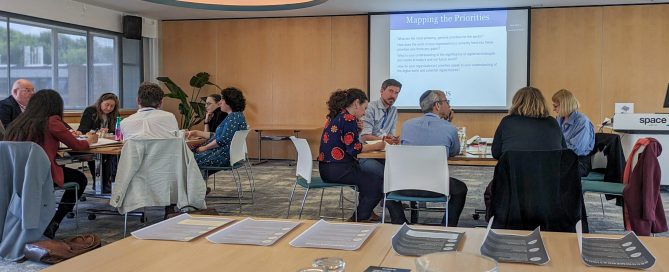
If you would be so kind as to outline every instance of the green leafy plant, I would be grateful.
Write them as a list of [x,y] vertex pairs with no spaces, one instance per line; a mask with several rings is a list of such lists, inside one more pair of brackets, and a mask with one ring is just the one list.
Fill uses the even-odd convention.
[[203,87],[210,85],[214,86],[220,90],[223,89],[216,84],[209,81],[210,77],[210,74],[205,72],[199,72],[191,78],[189,84],[191,87],[191,94],[190,98],[181,88],[168,77],[158,77],[157,80],[165,84],[169,91],[165,96],[176,99],[180,101],[178,108],[181,115],[180,121],[181,123],[181,128],[190,130],[194,126],[203,121],[206,115],[205,102],[206,98],[202,98],[198,101],[199,94]]

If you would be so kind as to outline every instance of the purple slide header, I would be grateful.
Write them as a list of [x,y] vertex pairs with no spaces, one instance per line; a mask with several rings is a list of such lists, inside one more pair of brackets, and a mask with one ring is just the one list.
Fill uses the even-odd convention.
[[390,30],[416,29],[427,29],[450,28],[483,27],[506,26],[507,22],[507,10],[496,10],[494,11],[482,11],[460,12],[426,13],[402,14],[396,14],[390,15]]

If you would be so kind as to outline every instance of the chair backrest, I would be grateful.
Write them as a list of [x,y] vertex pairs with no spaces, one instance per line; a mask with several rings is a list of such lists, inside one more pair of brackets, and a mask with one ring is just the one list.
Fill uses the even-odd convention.
[[430,191],[440,193],[445,195],[449,195],[449,174],[447,160],[448,154],[445,146],[420,146],[398,145],[386,145],[386,160],[384,174],[384,193],[400,190],[413,189]]
[[567,149],[563,150],[543,151],[510,151],[504,152],[495,168],[494,177],[491,184],[490,215],[495,216],[492,228],[532,230],[541,225],[541,230],[554,231],[573,232],[576,222],[580,219],[582,204],[582,197],[581,182],[578,167],[578,158],[573,151]]
[[231,166],[237,163],[246,159],[246,139],[249,133],[249,130],[237,130],[233,136],[230,146],[230,164]]
[[310,147],[306,139],[298,138],[291,136],[290,138],[293,143],[294,144],[298,154],[296,172],[296,176],[301,177],[307,181],[307,184],[311,182],[312,173],[313,169],[313,160],[311,152]]

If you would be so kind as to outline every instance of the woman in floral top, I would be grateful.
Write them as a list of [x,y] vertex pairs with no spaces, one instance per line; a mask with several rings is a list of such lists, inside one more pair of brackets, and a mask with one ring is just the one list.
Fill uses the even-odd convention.
[[194,150],[194,157],[199,167],[208,166],[230,166],[230,146],[232,138],[236,131],[247,129],[247,124],[243,112],[245,108],[246,101],[242,93],[238,88],[230,87],[225,89],[221,92],[222,98],[219,102],[220,109],[229,115],[219,124],[214,133],[194,130],[188,132],[188,137],[200,137],[209,139],[205,143]]
[[322,134],[318,159],[321,178],[326,182],[356,185],[360,193],[357,211],[357,220],[369,220],[373,209],[383,197],[383,178],[361,171],[357,158],[358,153],[384,149],[385,142],[368,145],[363,145],[359,141],[360,126],[361,122],[360,118],[364,115],[368,102],[366,95],[359,89],[352,88],[345,90],[338,90],[332,93],[327,103],[329,112],[325,126]]

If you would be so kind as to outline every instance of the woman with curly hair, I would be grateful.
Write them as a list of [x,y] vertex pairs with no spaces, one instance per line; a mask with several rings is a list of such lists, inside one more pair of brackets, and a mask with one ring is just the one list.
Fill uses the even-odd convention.
[[242,92],[238,89],[233,87],[229,87],[220,92],[222,97],[219,103],[221,111],[225,112],[229,115],[219,124],[214,133],[195,130],[188,132],[188,137],[200,137],[209,139],[206,143],[196,149],[195,159],[199,167],[206,166],[229,166],[230,162],[230,146],[232,138],[236,131],[247,129],[247,124],[243,112],[245,108],[246,102]]
[[356,185],[360,193],[358,206],[356,211],[358,220],[369,220],[372,214],[373,209],[383,197],[383,181],[381,177],[362,171],[357,159],[358,153],[385,149],[385,141],[364,146],[359,140],[362,122],[360,118],[364,116],[368,103],[366,95],[359,89],[352,88],[345,90],[338,90],[332,93],[327,103],[329,112],[327,116],[327,120],[321,137],[319,154],[318,158],[320,175],[324,182]]

